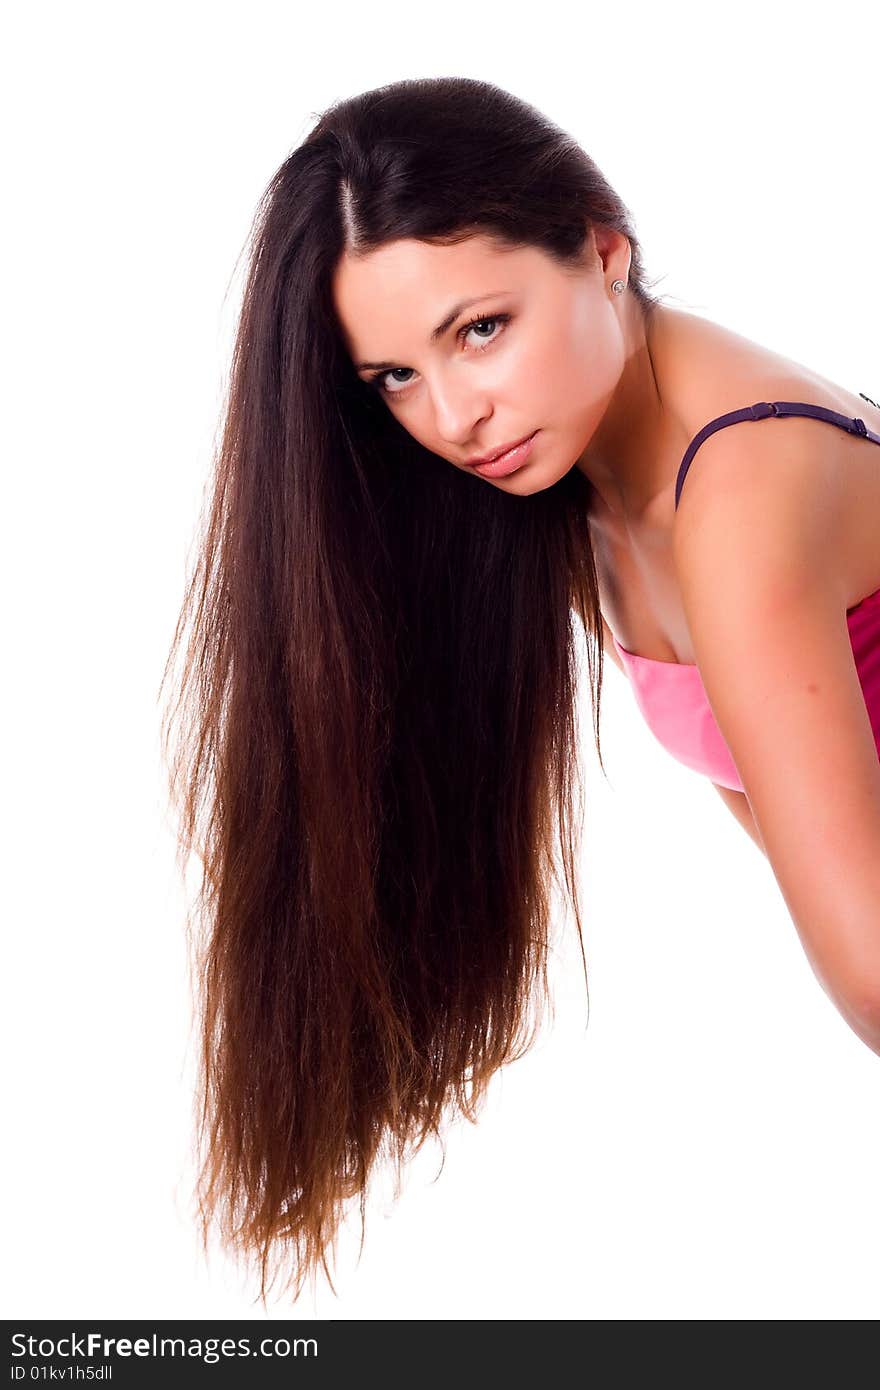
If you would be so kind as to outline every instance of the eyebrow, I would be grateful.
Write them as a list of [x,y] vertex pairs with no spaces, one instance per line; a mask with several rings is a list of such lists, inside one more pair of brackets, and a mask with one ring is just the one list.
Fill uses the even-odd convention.
[[[473,298],[461,301],[451,307],[448,313],[444,318],[432,331],[430,335],[430,342],[436,342],[465,310],[475,304],[490,297],[507,293],[507,289],[487,292]],[[356,364],[356,370],[391,370],[400,364],[388,361],[375,362],[365,361]]]

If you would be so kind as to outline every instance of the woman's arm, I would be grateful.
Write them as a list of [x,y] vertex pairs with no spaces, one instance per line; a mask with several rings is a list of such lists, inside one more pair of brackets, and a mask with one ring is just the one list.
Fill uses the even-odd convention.
[[827,479],[818,487],[798,451],[771,444],[769,431],[759,441],[727,442],[710,456],[711,468],[696,475],[694,492],[682,497],[674,543],[676,570],[697,662],[709,702],[738,770],[764,849],[816,977],[855,1033],[880,1056],[880,762],[847,628],[838,537],[833,534],[838,514]]
[[760,850],[766,855],[766,849],[756,825],[746,795],[742,792],[717,784],[713,783],[723,800]]

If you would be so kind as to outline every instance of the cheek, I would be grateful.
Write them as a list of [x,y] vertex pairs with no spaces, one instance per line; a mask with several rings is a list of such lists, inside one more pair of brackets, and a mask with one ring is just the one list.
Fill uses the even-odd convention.
[[545,333],[532,338],[517,359],[515,375],[516,403],[528,407],[526,413],[544,418],[548,424],[553,419],[559,422],[576,419],[584,401],[585,394],[590,394],[590,383],[594,375],[590,359],[583,345],[567,325],[555,323]]
[[497,385],[505,400],[517,415],[532,417],[536,410],[541,417],[549,413],[557,414],[577,376],[576,364],[563,336],[557,332],[553,334],[528,334],[507,354],[503,370],[498,373]]

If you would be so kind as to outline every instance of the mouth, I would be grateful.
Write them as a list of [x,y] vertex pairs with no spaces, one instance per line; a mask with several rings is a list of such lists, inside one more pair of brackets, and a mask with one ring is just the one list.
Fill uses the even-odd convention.
[[480,459],[469,462],[469,466],[483,476],[494,477],[505,476],[523,465],[531,453],[534,441],[539,431],[538,430],[516,442]]
[[465,461],[469,466],[476,467],[485,464],[491,463],[496,461],[524,443],[527,439],[533,437],[530,435],[508,443],[482,456],[475,456]]

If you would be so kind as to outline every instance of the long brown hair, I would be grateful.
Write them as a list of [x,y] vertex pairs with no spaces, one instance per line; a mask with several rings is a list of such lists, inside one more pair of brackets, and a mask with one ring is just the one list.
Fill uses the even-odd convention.
[[531,1047],[548,1001],[547,956],[557,843],[587,974],[574,865],[583,802],[577,770],[577,622],[584,626],[597,754],[602,673],[600,605],[587,519],[591,485],[576,467],[550,487],[524,499],[479,482],[417,444],[352,367],[332,308],[331,275],[342,252],[364,253],[400,237],[448,245],[477,232],[509,245],[539,247],[564,267],[578,263],[591,225],[625,233],[632,250],[629,289],[646,315],[655,306],[628,211],[578,142],[525,102],[482,80],[447,78],[400,81],[333,104],[272,177],[255,218],[211,491],[163,685],[180,651],[185,660],[162,724],[173,801],[180,808],[180,860],[198,851],[202,884],[189,926],[200,1018],[198,1213],[204,1241],[216,1220],[228,1248],[260,1258],[261,1298],[289,1255],[294,1298],[320,1262],[333,1288],[327,1259],[351,1199],[359,1200],[362,1241],[368,1177],[380,1155],[402,1166],[455,1106],[474,1123],[492,1073]]

